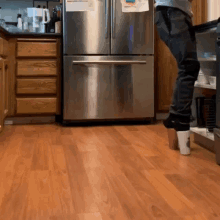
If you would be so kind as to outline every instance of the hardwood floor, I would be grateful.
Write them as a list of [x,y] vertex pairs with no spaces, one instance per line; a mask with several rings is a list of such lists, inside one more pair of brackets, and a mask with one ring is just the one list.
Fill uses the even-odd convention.
[[156,125],[128,126],[78,127],[61,127],[54,125],[7,126],[0,137],[0,219],[5,220],[154,220],[220,220],[220,168],[216,163],[214,154],[192,143],[192,154],[188,157],[180,155],[178,151],[168,149],[167,132],[161,124]]

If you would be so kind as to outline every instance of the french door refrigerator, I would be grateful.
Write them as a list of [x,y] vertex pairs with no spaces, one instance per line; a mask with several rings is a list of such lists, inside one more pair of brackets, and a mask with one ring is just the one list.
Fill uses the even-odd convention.
[[66,12],[68,5],[64,0],[63,9],[63,82],[62,122],[63,124],[75,121],[100,119],[104,120],[113,119],[152,119],[154,116],[154,14],[154,0],[149,0],[149,11],[137,13],[123,13],[120,0],[95,0],[94,11]]

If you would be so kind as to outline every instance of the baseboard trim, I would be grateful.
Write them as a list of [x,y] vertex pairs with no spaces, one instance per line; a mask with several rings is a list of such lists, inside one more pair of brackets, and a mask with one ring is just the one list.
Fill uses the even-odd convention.
[[169,113],[156,113],[156,120],[165,120],[167,118]]
[[43,117],[16,117],[8,118],[6,119],[4,124],[7,125],[19,125],[36,124],[48,124],[55,123],[55,116],[45,116]]
[[[47,124],[54,123],[56,121],[55,116],[45,116],[41,117],[14,117],[8,118],[6,119],[4,124],[7,125],[11,125],[34,124]],[[167,118],[168,114],[169,113],[157,113],[156,116],[156,120],[163,120]]]

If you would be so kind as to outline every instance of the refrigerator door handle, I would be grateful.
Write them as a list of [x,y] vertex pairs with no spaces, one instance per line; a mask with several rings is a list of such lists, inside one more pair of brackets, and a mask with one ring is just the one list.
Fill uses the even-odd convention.
[[108,25],[109,11],[109,2],[108,1],[110,0],[105,0],[105,23],[106,21],[105,28],[105,39],[109,38],[108,37]]
[[72,61],[72,64],[127,64],[125,65],[134,64],[145,64],[148,62],[144,61],[140,61],[124,60],[125,61],[121,60],[110,61],[106,61],[102,60],[104,61]]
[[112,23],[111,22],[112,30],[112,37],[114,40],[115,36],[115,20],[116,22],[115,8],[116,0],[112,0],[112,17],[111,15]]

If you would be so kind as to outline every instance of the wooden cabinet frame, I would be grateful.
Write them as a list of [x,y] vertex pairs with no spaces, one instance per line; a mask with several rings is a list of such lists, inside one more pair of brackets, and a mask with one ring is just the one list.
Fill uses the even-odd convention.
[[4,125],[4,121],[7,116],[8,116],[9,102],[8,98],[9,96],[9,80],[8,65],[8,61],[3,59],[1,59],[0,62],[0,133],[3,129]]

